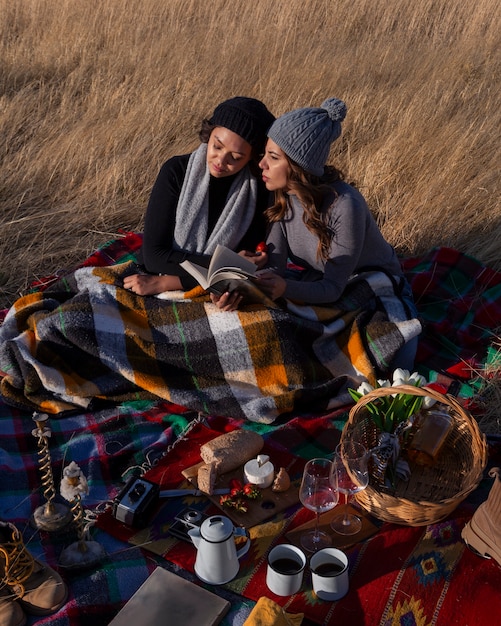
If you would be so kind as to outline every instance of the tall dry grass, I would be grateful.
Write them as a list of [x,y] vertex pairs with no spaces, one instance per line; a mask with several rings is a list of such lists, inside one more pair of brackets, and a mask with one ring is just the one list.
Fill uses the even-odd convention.
[[185,153],[196,146],[199,122],[221,100],[238,94],[262,98],[275,114],[304,105],[317,105],[329,95],[344,98],[349,108],[342,139],[335,143],[332,158],[364,192],[386,235],[402,254],[416,254],[438,245],[454,246],[501,270],[500,232],[501,208],[499,203],[501,28],[499,4],[494,0],[467,2],[460,0],[307,0],[210,0],[83,0],[0,0],[0,213],[1,305],[9,305],[33,278],[73,265],[122,229],[141,230],[149,192],[162,162],[175,153]]

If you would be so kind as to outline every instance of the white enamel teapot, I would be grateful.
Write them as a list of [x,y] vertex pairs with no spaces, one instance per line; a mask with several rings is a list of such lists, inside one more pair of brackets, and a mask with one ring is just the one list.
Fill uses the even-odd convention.
[[[195,572],[199,579],[207,583],[216,585],[228,583],[236,576],[239,570],[239,560],[250,548],[250,539],[245,528],[235,528],[230,519],[224,516],[215,515],[206,519],[200,527],[189,528],[188,532],[197,550],[195,566]],[[234,539],[235,535],[247,538],[243,546],[237,550]]]

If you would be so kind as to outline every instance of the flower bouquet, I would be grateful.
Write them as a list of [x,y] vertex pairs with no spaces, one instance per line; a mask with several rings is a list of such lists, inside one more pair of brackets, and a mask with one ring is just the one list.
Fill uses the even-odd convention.
[[[394,485],[396,478],[403,480],[408,480],[410,473],[409,463],[401,456],[401,452],[409,442],[409,435],[421,410],[430,408],[436,401],[433,397],[396,392],[368,402],[365,406],[378,432],[376,445],[369,449],[372,461],[371,477],[378,484],[390,487]],[[397,368],[393,374],[393,380],[378,380],[376,388],[366,382],[362,383],[357,390],[349,389],[350,396],[357,402],[364,396],[379,388],[385,387],[395,389],[403,386],[424,387],[428,384],[425,378],[416,372],[411,374],[408,370]]]

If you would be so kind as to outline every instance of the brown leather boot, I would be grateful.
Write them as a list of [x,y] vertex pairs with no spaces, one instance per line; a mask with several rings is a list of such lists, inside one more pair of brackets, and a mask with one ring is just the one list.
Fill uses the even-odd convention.
[[475,512],[471,520],[464,527],[462,533],[462,538],[469,547],[480,555],[489,558],[493,558],[501,565],[501,468],[494,468],[489,471],[489,476],[495,479],[488,496],[487,501],[483,502]]
[[5,587],[0,589],[0,626],[24,626],[26,622],[26,616],[22,609],[17,601],[17,597],[8,590],[9,589]]
[[56,611],[63,605],[67,597],[67,587],[58,573],[48,566],[35,559],[25,547],[21,533],[12,523],[0,521],[0,586],[18,598],[19,603],[26,612],[38,615],[47,615]]

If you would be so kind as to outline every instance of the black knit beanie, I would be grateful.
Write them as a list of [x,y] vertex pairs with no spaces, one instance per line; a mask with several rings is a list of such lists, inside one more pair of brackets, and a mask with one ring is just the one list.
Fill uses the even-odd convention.
[[225,127],[234,132],[244,139],[255,149],[259,152],[263,152],[267,137],[267,132],[271,125],[276,120],[273,115],[262,102],[254,98],[242,97],[234,97],[221,103],[216,107],[212,116],[209,121],[216,126]]

